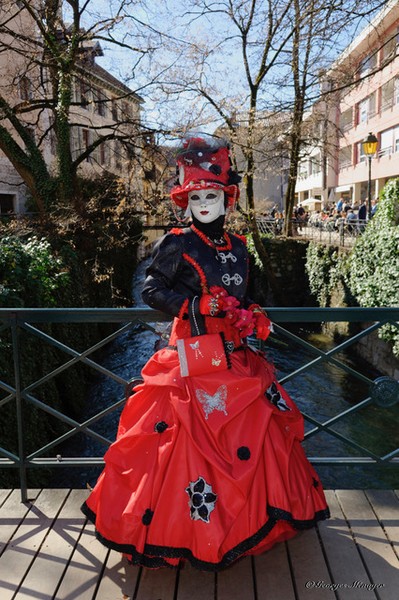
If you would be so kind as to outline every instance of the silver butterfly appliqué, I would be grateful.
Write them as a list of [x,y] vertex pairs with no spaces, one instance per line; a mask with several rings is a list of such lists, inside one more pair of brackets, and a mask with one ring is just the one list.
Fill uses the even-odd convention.
[[205,415],[205,419],[208,419],[209,414],[210,414],[215,410],[222,412],[227,416],[226,404],[227,398],[227,389],[226,385],[221,385],[217,390],[214,395],[208,394],[205,390],[199,389],[196,390],[196,396],[199,402],[202,404]]

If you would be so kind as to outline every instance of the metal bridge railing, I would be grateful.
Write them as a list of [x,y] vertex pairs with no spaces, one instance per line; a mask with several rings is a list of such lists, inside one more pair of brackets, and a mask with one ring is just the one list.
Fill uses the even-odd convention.
[[[163,314],[149,309],[0,309],[0,349],[4,350],[6,341],[13,366],[13,375],[9,381],[0,373],[0,423],[2,408],[12,406],[16,416],[18,440],[14,448],[6,448],[0,439],[0,468],[18,468],[22,499],[26,499],[27,469],[42,467],[78,467],[103,464],[102,456],[84,456],[60,457],[58,449],[65,441],[78,434],[90,437],[104,445],[104,452],[113,440],[95,430],[95,424],[107,414],[120,409],[125,400],[125,393],[131,386],[132,380],[140,379],[140,373],[133,373],[126,379],[102,364],[95,353],[123,334],[135,328],[139,336],[144,327],[154,332],[153,324],[170,320]],[[399,448],[391,448],[388,452],[378,453],[369,449],[367,445],[341,432],[336,426],[352,415],[361,413],[367,406],[374,405],[379,411],[390,410],[399,400],[399,382],[389,377],[372,378],[342,361],[340,354],[386,324],[399,328],[399,308],[341,308],[269,308],[268,313],[274,324],[276,339],[287,340],[287,347],[295,343],[304,348],[308,358],[297,368],[279,379],[283,385],[306,372],[310,376],[314,366],[330,364],[366,384],[368,393],[354,405],[346,407],[333,416],[319,417],[302,412],[307,426],[305,440],[324,433],[354,449],[354,454],[309,456],[312,463],[326,465],[381,464],[399,466]],[[41,394],[41,387],[78,363],[83,364],[91,371],[111,379],[121,386],[119,398],[113,398],[108,406],[85,420],[79,421],[53,407]],[[318,324],[328,322],[352,323],[358,329],[328,350],[323,350],[292,331],[292,324],[300,325],[306,323]],[[27,336],[37,341],[37,348],[42,343],[56,349],[64,357],[56,367],[49,370],[44,366],[31,382],[22,381],[23,358],[21,350]],[[91,323],[115,324],[114,330],[98,342],[82,351],[65,344],[58,334],[50,333],[52,325],[59,332],[65,324],[86,325]],[[45,415],[49,415],[63,423],[64,433],[47,440],[43,446],[27,453],[25,441],[30,432],[29,407],[34,406]],[[383,440],[386,434],[382,429],[379,434]]]
[[[364,230],[369,221],[356,219],[351,222],[346,222],[342,220],[336,222],[330,221],[321,221],[315,222],[309,221],[293,220],[292,223],[294,237],[313,241],[325,244],[346,247],[352,247],[356,239]],[[283,234],[283,219],[271,219],[262,217],[258,217],[256,221],[260,232],[263,234],[275,237]]]

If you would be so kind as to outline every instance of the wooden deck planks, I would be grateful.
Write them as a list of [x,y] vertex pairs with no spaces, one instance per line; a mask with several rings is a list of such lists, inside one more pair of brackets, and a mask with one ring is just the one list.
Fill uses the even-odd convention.
[[330,576],[318,535],[317,528],[299,532],[296,537],[290,539],[287,543],[292,568],[293,576],[295,582],[296,596],[298,600],[320,600],[323,596],[324,590],[320,590],[317,586],[311,584],[318,581],[330,582]]
[[397,556],[399,555],[399,500],[397,495],[394,491],[388,490],[366,490],[366,495],[377,517],[385,531],[388,539],[392,545]]
[[165,568],[157,570],[150,569],[142,569],[137,596],[136,595],[135,600],[174,600],[174,596],[176,584],[177,570]]
[[95,597],[98,600],[132,600],[135,592],[140,572],[140,568],[129,564],[126,558],[121,558],[120,554],[116,552],[110,551],[107,558],[105,567],[101,581]]
[[214,600],[214,596],[216,587],[216,574],[207,572],[202,572],[195,569],[189,564],[185,564],[183,568],[180,570],[178,587],[178,600]]
[[[0,508],[0,555],[15,532],[30,509],[30,504],[25,504],[21,503],[19,490],[14,490],[11,492],[4,496],[2,505]],[[39,494],[39,489],[34,492],[31,492],[30,496],[35,497]]]
[[254,557],[255,577],[256,581],[257,597],[258,600],[295,600],[295,595],[286,543],[282,543],[276,545],[269,551],[261,555]]
[[95,596],[96,591],[101,579],[104,564],[109,551],[95,538],[94,527],[91,523],[85,526],[72,555],[65,574],[56,595],[56,600],[92,600]]
[[10,494],[12,493],[12,490],[4,489],[0,489],[0,508]]
[[[334,492],[330,490],[326,492],[326,498],[331,512],[331,516],[330,520],[319,523],[318,527],[321,541],[323,545],[331,575],[330,581],[338,586],[335,592],[340,600],[364,600],[365,596],[365,590],[357,587],[353,587],[353,582],[358,581],[365,583],[371,583],[357,547],[355,543],[349,526],[343,514],[337,497]],[[371,600],[375,600],[375,596],[373,592],[367,592],[368,596]]]
[[377,591],[380,600],[397,600],[399,585],[399,563],[396,555],[364,492],[355,490],[338,490],[336,493],[345,516],[353,533],[357,545],[366,569],[370,575],[373,584],[380,586]]
[[[83,490],[72,490],[69,494],[41,548],[40,553],[29,570],[18,593],[18,600],[32,600],[35,596],[36,591],[40,589],[40,599],[51,599],[59,585],[72,554],[86,519],[79,508],[88,493]],[[53,502],[57,502],[55,497]]]
[[[216,574],[198,571],[187,564],[178,571],[169,569],[149,570],[132,566],[116,552],[109,551],[96,540],[93,526],[86,523],[79,507],[87,494],[86,490],[46,490],[30,492],[31,503],[21,504],[19,490],[0,490],[0,600],[170,600],[318,600],[323,597],[341,600],[397,600],[399,585],[399,499],[397,493],[389,490],[347,490],[327,491],[332,519],[319,523],[318,528],[303,532],[287,542],[279,544],[263,555],[245,558],[229,568]],[[375,592],[364,586],[382,584]],[[338,584],[335,591],[329,588],[330,584]],[[348,587],[357,580],[361,585]],[[314,581],[315,585],[308,587],[307,581]]]
[[[32,503],[23,518],[0,558],[2,576],[0,586],[2,600],[11,600],[19,587],[35,558],[67,494],[67,490],[43,490]],[[26,505],[20,503],[20,499],[13,505],[17,514],[26,510]],[[36,597],[36,590],[31,590],[31,600]]]
[[217,574],[217,600],[255,600],[253,580],[252,562],[251,557],[246,557],[227,569],[222,571]]

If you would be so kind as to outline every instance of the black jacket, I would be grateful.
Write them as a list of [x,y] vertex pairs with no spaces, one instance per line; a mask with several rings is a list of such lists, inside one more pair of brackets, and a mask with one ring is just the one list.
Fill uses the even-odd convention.
[[235,296],[240,302],[242,308],[248,305],[246,295],[248,276],[248,254],[244,241],[232,234],[228,234],[232,246],[231,250],[217,250],[207,245],[195,232],[189,228],[182,230],[181,234],[169,233],[159,240],[154,249],[152,263],[148,268],[142,294],[143,301],[150,306],[172,316],[177,316],[185,300],[202,295],[201,278],[192,261],[196,263],[204,273],[208,289],[213,286],[223,287],[230,295]]

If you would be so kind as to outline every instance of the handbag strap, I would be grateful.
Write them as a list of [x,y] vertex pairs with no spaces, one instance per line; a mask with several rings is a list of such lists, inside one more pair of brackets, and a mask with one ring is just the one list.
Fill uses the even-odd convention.
[[199,310],[198,296],[194,296],[190,303],[189,310],[189,318],[191,329],[192,336],[197,336],[206,334],[206,330],[205,321],[203,316]]

